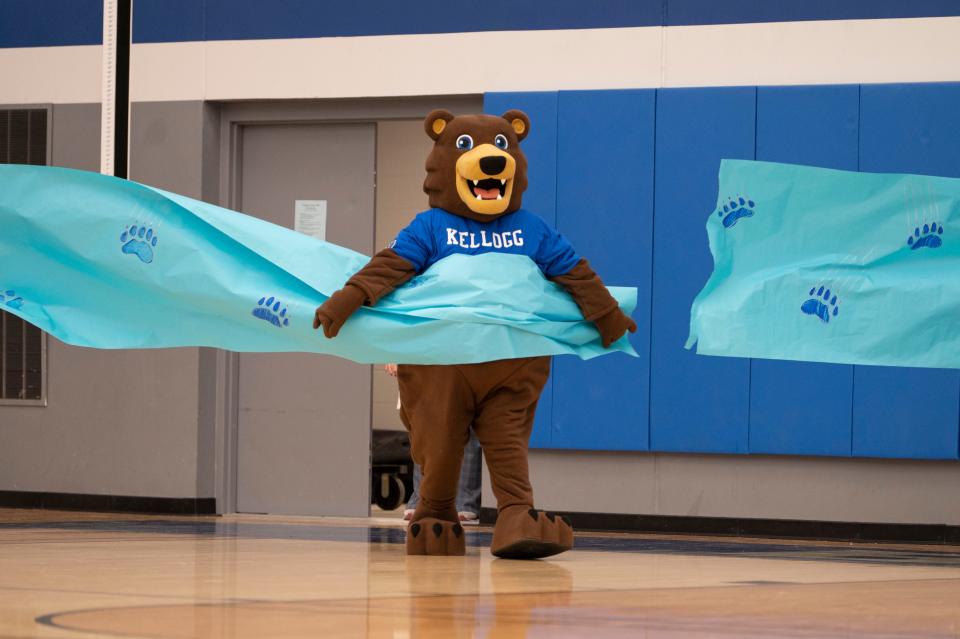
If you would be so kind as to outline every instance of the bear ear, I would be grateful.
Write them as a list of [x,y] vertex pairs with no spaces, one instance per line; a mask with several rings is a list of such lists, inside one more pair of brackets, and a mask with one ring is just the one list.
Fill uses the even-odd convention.
[[528,116],[524,112],[517,110],[510,110],[503,114],[503,118],[509,122],[517,136],[518,140],[522,141],[528,134],[530,129],[530,121]]
[[424,128],[428,136],[434,140],[438,139],[448,123],[454,119],[453,114],[446,110],[442,109],[437,109],[428,114],[424,122]]

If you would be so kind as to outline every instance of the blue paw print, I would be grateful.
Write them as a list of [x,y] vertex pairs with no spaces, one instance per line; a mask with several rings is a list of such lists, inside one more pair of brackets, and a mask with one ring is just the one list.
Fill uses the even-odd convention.
[[729,228],[735,225],[740,219],[754,216],[754,211],[755,203],[750,199],[738,196],[737,198],[732,198],[718,210],[717,215],[722,218],[722,223],[725,228]]
[[289,325],[289,319],[287,316],[287,307],[281,308],[281,302],[272,296],[268,298],[261,298],[258,302],[258,306],[252,310],[252,315],[281,328]]
[[820,286],[818,290],[816,287],[810,289],[809,293],[810,299],[806,300],[801,306],[801,311],[805,314],[812,315],[820,318],[825,323],[829,323],[831,315],[835,318],[838,314],[839,309],[837,296],[823,286]]
[[124,254],[129,254],[136,255],[142,262],[150,264],[154,258],[154,253],[153,248],[157,246],[158,238],[151,229],[143,226],[132,225],[127,229],[125,229],[119,240],[124,243],[121,250]]
[[0,303],[15,309],[21,308],[23,301],[21,297],[17,296],[15,290],[7,290],[5,291],[0,291]]
[[942,238],[939,236],[943,234],[943,226],[937,223],[931,223],[915,228],[913,235],[909,237],[907,242],[911,250],[915,250],[919,248],[937,248],[943,245]]

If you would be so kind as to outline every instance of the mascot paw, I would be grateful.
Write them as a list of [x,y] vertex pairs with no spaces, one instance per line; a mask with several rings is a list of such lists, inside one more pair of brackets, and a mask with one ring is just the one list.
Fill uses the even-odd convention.
[[428,517],[413,522],[407,527],[406,548],[406,555],[461,556],[465,555],[465,533],[460,523]]
[[625,315],[618,307],[609,313],[594,320],[596,326],[601,335],[603,347],[608,348],[628,332],[635,333],[637,329],[636,323],[630,317]]
[[334,338],[339,333],[340,329],[350,316],[363,305],[366,295],[359,287],[348,284],[334,293],[329,299],[316,309],[313,324],[314,330],[323,327],[324,335],[328,338]]
[[313,328],[318,329],[322,327],[325,337],[332,339],[337,336],[342,325],[342,323],[325,313],[323,307],[319,307],[315,312],[315,317],[313,323]]
[[498,515],[490,552],[497,557],[511,559],[536,559],[551,556],[569,550],[573,547],[573,531],[568,522],[561,517],[525,506],[510,506]]

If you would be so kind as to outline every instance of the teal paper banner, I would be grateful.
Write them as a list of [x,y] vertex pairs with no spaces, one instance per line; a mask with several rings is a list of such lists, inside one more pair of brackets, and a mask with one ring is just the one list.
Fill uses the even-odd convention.
[[960,179],[912,175],[858,173],[775,163],[723,160],[720,167],[718,204],[706,224],[715,271],[692,305],[689,349],[695,342],[699,354],[837,363],[955,368],[960,364]]
[[[529,356],[573,354],[585,359],[617,350],[636,355],[626,337],[604,350],[594,326],[584,321],[576,304],[560,287],[545,279],[533,262],[524,256],[496,254],[456,256],[443,260],[372,307],[359,310],[332,341],[312,328],[314,310],[370,258],[358,253],[239,213],[121,179],[68,169],[0,164],[0,308],[21,317],[68,344],[100,348],[143,348],[205,346],[244,352],[302,351],[331,354],[362,363],[468,363]],[[636,306],[636,288],[610,288],[627,314]]]

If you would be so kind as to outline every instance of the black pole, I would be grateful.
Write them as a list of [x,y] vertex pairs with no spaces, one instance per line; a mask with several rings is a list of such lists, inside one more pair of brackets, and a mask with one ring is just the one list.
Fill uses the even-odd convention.
[[129,109],[129,88],[132,0],[118,0],[117,9],[116,58],[116,87],[114,99],[114,175],[123,178],[127,178]]

